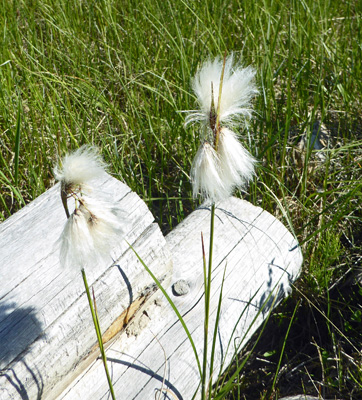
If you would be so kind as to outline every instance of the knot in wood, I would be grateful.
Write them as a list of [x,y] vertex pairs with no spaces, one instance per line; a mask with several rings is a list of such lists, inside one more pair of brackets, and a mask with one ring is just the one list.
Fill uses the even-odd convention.
[[181,296],[185,295],[189,293],[190,289],[189,285],[187,281],[183,279],[180,279],[172,285],[172,290],[174,295],[177,296]]

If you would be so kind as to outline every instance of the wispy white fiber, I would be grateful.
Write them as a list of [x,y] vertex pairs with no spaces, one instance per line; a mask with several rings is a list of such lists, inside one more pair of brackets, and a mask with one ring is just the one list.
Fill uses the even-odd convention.
[[117,203],[108,201],[103,198],[97,197],[96,199],[90,196],[83,196],[84,204],[84,208],[86,209],[89,220],[89,228],[91,236],[93,240],[94,250],[99,254],[104,255],[108,255],[112,248],[117,245],[124,235],[127,222],[126,221],[125,213]]
[[[237,119],[251,117],[252,113],[251,102],[252,98],[259,92],[254,81],[255,71],[251,66],[244,68],[239,64],[234,62],[233,53],[226,60],[223,81],[220,108],[220,122],[225,123],[230,123]],[[196,74],[192,81],[192,88],[197,97],[200,109],[189,111],[189,115],[186,118],[185,124],[199,121],[208,124],[210,119],[210,110],[212,102],[212,92],[213,94],[214,114],[216,115],[218,107],[219,88],[223,65],[223,59],[218,57],[213,60],[209,60],[203,64]]]
[[193,189],[193,196],[196,197],[200,195],[205,199],[214,202],[218,201],[230,196],[230,188],[224,185],[221,176],[219,157],[214,149],[208,142],[204,142],[199,148],[194,159],[191,169],[191,181]]
[[[196,155],[191,168],[191,180],[193,187],[193,197],[199,195],[205,199],[215,202],[222,200],[230,196],[236,187],[245,190],[247,184],[253,176],[256,161],[248,151],[240,143],[237,136],[229,127],[240,121],[244,122],[253,115],[251,101],[258,92],[254,79],[256,71],[251,67],[243,67],[240,63],[234,62],[233,53],[224,60],[219,57],[205,62],[196,73],[192,81],[193,90],[196,95],[200,109],[191,111],[186,118],[185,125],[195,122],[202,122],[204,126],[204,132],[201,136],[203,142]],[[221,94],[218,92],[221,84]],[[220,107],[217,105],[220,100]]]
[[[92,181],[105,173],[105,164],[96,148],[84,146],[76,151],[65,156],[60,167],[55,168],[54,172],[56,179],[61,181],[61,195],[64,207],[68,218],[60,238],[60,258],[62,266],[82,269],[91,265],[95,265],[105,257],[110,255],[111,250],[120,242],[124,235],[127,223],[124,213],[117,202],[113,201],[110,195],[99,190]],[[71,216],[68,210],[67,200],[71,196],[75,202],[75,209]]]
[[81,205],[75,210],[66,223],[60,239],[61,245],[60,254],[60,258],[64,267],[77,268],[82,268],[96,264],[103,258],[109,256],[111,251],[121,240],[125,233],[126,219],[123,210],[115,203],[110,203],[99,198],[95,199],[90,196],[83,196],[81,199]]
[[238,139],[236,133],[224,126],[220,131],[218,149],[219,158],[220,164],[221,178],[226,186],[234,188],[237,187],[244,189],[247,184],[252,178],[254,174],[254,169],[256,161],[254,157],[244,148]]
[[106,165],[102,159],[98,151],[95,147],[84,145],[72,153],[66,155],[63,159],[61,165],[57,165],[54,169],[54,175],[57,180],[68,186],[76,186],[86,184],[90,181],[104,175]]
[[[60,260],[63,267],[80,269],[86,267],[89,262],[91,256],[95,254],[93,250],[93,240],[89,230],[87,214],[86,214],[85,209],[80,207],[73,212],[67,220],[60,238]],[[97,257],[93,258],[97,261]]]

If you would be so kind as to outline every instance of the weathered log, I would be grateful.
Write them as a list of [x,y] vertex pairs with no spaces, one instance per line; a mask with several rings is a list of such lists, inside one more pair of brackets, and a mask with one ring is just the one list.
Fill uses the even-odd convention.
[[[63,390],[65,384],[89,363],[96,339],[79,267],[75,266],[75,270],[61,269],[59,261],[59,238],[66,219],[60,198],[59,184],[57,185],[0,225],[0,344],[1,375],[0,380],[0,399],[28,399],[45,398]],[[97,307],[104,330],[111,326],[108,336],[114,335],[122,326],[122,319],[129,319],[135,307],[152,294],[156,287],[127,243],[123,241],[113,252],[113,261],[111,255],[103,264],[86,271],[89,284],[93,286],[97,301]],[[142,200],[125,185],[113,178],[107,176],[96,185],[102,190],[112,194],[126,212],[128,222],[126,239],[154,269],[157,276],[161,281],[170,276],[172,264],[165,240],[153,217]]]
[[[224,271],[225,275],[223,288],[222,307],[217,335],[213,380],[227,367],[235,354],[257,329],[270,311],[289,290],[300,271],[302,256],[296,241],[283,225],[268,213],[242,200],[231,198],[217,206],[216,211],[211,313],[209,349],[211,345],[213,328]],[[190,400],[200,384],[200,376],[190,343],[174,312],[162,296],[153,303],[148,303],[140,314],[106,351],[112,366],[112,377],[115,390],[119,399],[152,399],[159,390],[165,394],[159,398]],[[182,315],[195,343],[200,359],[202,359],[204,302],[202,256],[200,235],[202,231],[205,239],[209,237],[210,209],[202,206],[189,216],[166,237],[173,261],[172,285],[168,289],[168,293]],[[102,364],[98,359],[57,399],[106,399],[107,388],[104,382]],[[180,296],[173,292],[174,283],[184,281],[181,285],[187,294]]]
[[[72,279],[60,271],[56,251],[50,251],[44,243],[44,239],[51,237],[54,244],[60,234],[63,216],[55,188],[44,194],[40,207],[34,205],[40,198],[0,226],[0,250],[8,242],[29,241],[29,246],[37,246],[36,255],[28,262],[26,252],[17,257],[10,251],[0,258],[7,261],[0,270],[6,288],[1,300],[15,303],[11,313],[3,312],[5,318],[0,319],[0,332],[8,326],[5,336],[0,333],[0,342],[13,342],[18,351],[5,353],[5,368],[0,381],[0,399],[14,398],[75,399],[108,399],[109,391],[103,368],[95,344],[95,337],[81,280]],[[102,330],[108,330],[107,356],[117,399],[152,399],[159,390],[165,394],[159,398],[191,399],[200,384],[200,375],[190,342],[175,313],[159,290],[154,291],[154,282],[137,260],[127,244],[121,244],[117,254],[117,264],[108,264],[89,280],[94,284]],[[290,289],[290,285],[299,276],[302,260],[301,251],[295,239],[281,223],[268,213],[242,200],[231,198],[217,205],[216,209],[209,346],[210,350],[215,317],[221,288],[223,284],[221,313],[218,327],[213,380],[228,366],[234,355],[262,323],[270,311]],[[110,179],[107,184],[123,187],[119,198],[126,202],[125,208],[133,211],[132,224],[133,228],[127,239],[136,249],[146,264],[162,282],[170,297],[182,315],[194,342],[201,363],[203,346],[204,282],[200,233],[203,232],[207,253],[210,225],[210,209],[204,206],[196,210],[164,239],[141,201],[121,184]],[[26,340],[16,327],[16,311],[25,309],[29,319],[36,322],[34,338]],[[43,213],[44,203],[60,209],[52,223],[43,221],[30,227],[34,234],[26,234],[32,221],[37,221]],[[37,278],[41,285],[32,293],[28,280]],[[17,266],[20,277],[10,277],[11,265]],[[47,292],[49,286],[58,288],[50,297]],[[138,311],[132,318],[127,313],[128,308]],[[12,325],[4,321],[13,314]],[[61,278],[62,287],[52,282]],[[144,211],[144,216],[134,210],[138,207]],[[18,267],[24,262],[26,273]],[[40,230],[42,234],[36,238],[34,233]],[[23,253],[23,246],[18,245],[19,253]],[[24,237],[18,230],[23,225]],[[27,291],[22,289],[22,285],[29,285]],[[8,296],[18,288],[15,296]],[[130,322],[122,329],[125,320]],[[22,292],[29,294],[22,299]],[[170,265],[170,257],[173,263],[173,271]],[[29,267],[36,271],[30,274]],[[44,310],[49,308],[49,317]]]

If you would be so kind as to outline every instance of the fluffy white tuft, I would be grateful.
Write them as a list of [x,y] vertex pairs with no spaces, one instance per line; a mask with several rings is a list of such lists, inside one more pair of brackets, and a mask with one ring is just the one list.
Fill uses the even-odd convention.
[[[105,174],[105,164],[96,148],[89,146],[83,146],[74,152],[65,156],[61,167],[57,166],[54,170],[55,178],[61,182],[61,196],[68,218],[60,238],[60,258],[62,266],[83,268],[95,265],[105,257],[110,255],[110,251],[119,243],[124,234],[127,223],[123,212],[117,203],[105,193],[95,189],[90,181],[100,177]],[[73,214],[69,215],[67,200],[70,196],[75,199],[76,208]]]
[[252,178],[254,174],[254,168],[256,161],[254,157],[245,149],[239,141],[236,134],[230,129],[223,127],[220,131],[218,150],[220,164],[221,178],[226,186],[234,188],[237,187],[244,189],[246,185]]
[[61,181],[64,185],[71,186],[82,185],[104,174],[106,165],[95,147],[84,145],[74,152],[66,155],[62,161],[62,166],[59,165],[54,168],[54,173],[56,180]]
[[193,162],[191,169],[191,181],[193,188],[193,195],[195,198],[199,194],[205,199],[212,202],[220,201],[230,196],[230,188],[223,183],[220,173],[220,162],[217,154],[213,148],[209,143],[204,142],[198,150]]
[[88,219],[84,209],[78,208],[73,213],[67,220],[60,238],[60,257],[61,263],[64,267],[71,268],[77,267],[78,268],[84,268],[89,262],[89,258],[94,255],[93,248],[93,240],[88,227]]
[[117,204],[108,201],[99,197],[83,196],[81,199],[82,203],[73,213],[67,221],[60,239],[61,244],[60,257],[62,264],[66,267],[78,267],[83,268],[87,266],[94,265],[104,257],[109,256],[110,252],[120,241],[124,235],[127,222],[124,216],[124,213]]
[[[251,100],[258,91],[254,79],[256,71],[251,67],[244,68],[237,64],[233,65],[233,53],[226,60],[222,88],[220,108],[220,122],[229,123],[238,118],[247,118],[252,116]],[[218,106],[219,89],[220,81],[223,65],[223,59],[218,57],[213,60],[209,60],[203,64],[196,74],[192,81],[192,86],[197,98],[201,110],[188,111],[190,113],[186,118],[185,124],[200,121],[208,124],[210,117],[210,110],[212,101],[212,92],[214,101],[214,113],[216,114]],[[211,91],[211,84],[214,89]]]
[[89,216],[89,229],[93,240],[94,250],[101,255],[108,255],[110,251],[120,240],[124,236],[127,223],[124,211],[119,207],[117,203],[111,203],[99,197],[96,200],[89,196],[83,196],[84,204]]

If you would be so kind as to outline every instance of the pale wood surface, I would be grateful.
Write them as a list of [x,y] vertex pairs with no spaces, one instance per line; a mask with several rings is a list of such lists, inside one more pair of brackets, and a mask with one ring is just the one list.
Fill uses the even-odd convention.
[[[96,339],[80,270],[63,270],[59,264],[59,238],[66,219],[60,198],[58,184],[0,225],[0,399],[33,399],[51,397],[61,392],[71,379],[92,360],[91,355]],[[105,331],[132,303],[153,293],[156,287],[125,241],[123,240],[104,263],[86,271],[89,285],[93,285],[102,327]],[[133,245],[142,257],[154,270],[161,282],[171,274],[172,264],[165,240],[144,202],[124,184],[108,176],[95,183],[102,190],[114,196],[124,210],[128,222],[126,240]],[[117,332],[117,326],[112,329]]]
[[[66,218],[59,196],[59,187],[55,186],[0,226],[0,358],[1,362],[0,399],[109,399],[108,388],[102,364],[95,346],[95,335],[79,271],[62,270],[59,265],[59,237]],[[190,400],[201,381],[191,346],[175,314],[126,243],[122,242],[113,252],[114,264],[111,257],[96,269],[87,271],[89,284],[95,289],[102,330],[112,337],[106,347],[117,399],[154,399],[164,380],[164,390],[168,390],[161,398]],[[281,299],[300,272],[302,257],[297,242],[284,226],[272,216],[261,209],[241,200],[231,198],[217,206],[216,212],[211,314],[211,327],[214,321],[223,273],[226,267],[221,314],[218,332],[214,379],[230,362],[236,346],[243,345],[265,318],[269,309]],[[168,235],[165,240],[144,203],[123,184],[109,177],[99,183],[104,190],[114,194],[126,211],[130,223],[126,240],[132,244],[145,262],[163,283],[172,299],[182,314],[191,333],[201,360],[203,337],[203,274],[200,236],[203,231],[207,253],[208,246],[210,210],[205,206],[197,209]],[[175,296],[170,285],[184,280],[185,296]],[[129,324],[117,334],[124,320],[127,308],[130,315],[138,311]]]
[[[226,267],[221,314],[218,332],[214,379],[229,365],[236,348],[247,341],[267,316],[270,307],[275,306],[288,291],[300,272],[302,260],[301,252],[295,239],[281,223],[268,213],[242,200],[231,198],[218,206],[216,211],[213,279],[212,283],[211,328],[215,317],[223,274]],[[138,316],[111,344],[107,350],[116,395],[118,399],[154,399],[164,382],[162,399],[177,399],[190,400],[197,389],[200,379],[192,348],[180,323],[165,299],[156,292]],[[183,296],[174,296],[170,285],[167,291],[183,316],[197,348],[201,362],[203,339],[203,275],[200,235],[203,231],[207,252],[208,245],[210,209],[202,207],[193,213],[170,233],[166,238],[173,260],[173,272],[171,284],[184,279],[189,285],[189,292]],[[88,367],[57,399],[67,400],[80,399],[108,399],[109,395],[102,365],[98,359]]]

